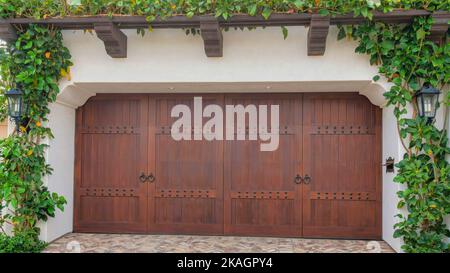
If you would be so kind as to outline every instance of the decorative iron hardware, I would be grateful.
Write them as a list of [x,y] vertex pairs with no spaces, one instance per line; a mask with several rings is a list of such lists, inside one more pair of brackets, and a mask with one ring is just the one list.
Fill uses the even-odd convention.
[[147,181],[147,177],[144,173],[140,173],[142,174],[140,175],[139,180],[143,183]]
[[81,133],[84,134],[139,134],[140,132],[140,128],[136,128],[133,126],[127,126],[107,125],[100,125],[96,126],[85,126],[81,129]]
[[303,179],[304,184],[308,185],[309,184],[311,183],[311,178],[307,173]]
[[373,126],[370,127],[366,125],[350,125],[328,124],[319,124],[317,125],[313,125],[311,128],[311,134],[322,135],[371,135],[375,134],[375,132]]
[[231,194],[231,198],[234,199],[274,199],[291,200],[295,198],[295,192],[293,191],[232,191]]
[[147,180],[151,183],[153,183],[154,182],[156,178],[155,177],[151,172],[149,176],[147,176]]
[[344,200],[351,201],[372,201],[376,200],[376,193],[372,192],[311,192],[310,195],[310,199],[313,200],[337,200],[346,201]]
[[160,189],[155,192],[155,197],[160,198],[212,198],[212,199],[216,198],[217,194],[216,190],[208,190],[188,189]]
[[386,167],[386,173],[394,173],[394,171],[395,159],[391,157],[390,157],[386,159],[385,164],[383,164],[381,165]]
[[131,188],[80,188],[79,192],[80,196],[102,197],[134,197],[139,196],[139,195],[135,189]]
[[294,183],[299,184],[301,184],[303,181],[303,179],[298,173],[294,179]]

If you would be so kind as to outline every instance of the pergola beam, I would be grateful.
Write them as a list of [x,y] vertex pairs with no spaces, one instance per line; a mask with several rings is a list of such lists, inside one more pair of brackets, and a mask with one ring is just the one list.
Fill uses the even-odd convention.
[[218,21],[215,17],[211,16],[204,16],[200,21],[200,27],[201,35],[204,41],[204,46],[205,52],[208,57],[223,57],[223,38],[220,26]]
[[429,36],[428,35],[428,39],[436,43],[436,44],[440,45],[444,44],[446,40],[450,17],[449,19],[449,13],[437,12],[432,15],[433,20],[433,24],[430,31],[431,32]]
[[14,42],[17,38],[17,34],[15,29],[12,24],[6,23],[0,23],[0,39],[8,43],[10,43]]
[[[121,29],[127,29],[146,28],[150,25],[154,28],[199,28],[201,20],[206,16],[194,16],[191,18],[182,15],[178,15],[163,19],[157,19],[149,23],[145,16],[93,16],[54,18],[45,19],[21,18],[0,19],[0,23],[8,23],[14,25],[25,26],[29,24],[51,25],[62,29],[74,30],[85,29],[93,29],[96,23],[112,22]],[[298,14],[274,13],[267,20],[261,16],[239,15],[235,15],[228,19],[218,18],[217,19],[221,27],[247,27],[270,26],[305,26],[309,25],[313,14],[307,13]],[[431,15],[433,13],[423,10],[400,10],[387,13],[374,12],[373,19],[375,21],[398,24],[411,22],[415,17]],[[356,17],[352,14],[345,15],[337,15],[330,18],[330,25],[356,24],[360,24],[368,20],[360,15]],[[439,13],[444,17],[450,18],[450,13],[446,12]]]
[[[223,40],[221,29],[231,27],[259,27],[282,26],[310,26],[308,37],[308,56],[319,56],[324,54],[329,25],[354,25],[366,22],[366,18],[352,14],[338,15],[330,17],[324,17],[317,14],[304,13],[300,14],[274,13],[267,20],[261,16],[235,15],[227,20],[209,15],[187,17],[182,15],[174,16],[164,19],[159,18],[149,23],[145,16],[93,16],[54,18],[45,19],[19,18],[0,19],[0,39],[12,43],[17,37],[15,28],[24,28],[30,24],[46,25],[65,30],[95,30],[98,36],[105,44],[106,50],[111,57],[124,59],[127,55],[127,42],[126,35],[120,29],[154,28],[200,28],[202,36],[204,40],[205,52],[208,57],[221,57],[223,53]],[[387,13],[373,12],[373,21],[392,24],[411,23],[416,17],[432,15],[434,22],[428,39],[440,44],[444,43],[447,36],[448,24],[450,17],[450,13],[445,11],[437,11],[432,13],[424,10],[397,10]]]
[[94,24],[94,28],[97,35],[99,39],[101,39],[104,43],[107,54],[113,58],[127,58],[127,37],[116,25],[111,22],[106,22],[104,23],[98,23]]
[[307,50],[309,56],[323,56],[325,52],[326,46],[326,40],[328,35],[330,23],[330,17],[326,16],[321,16],[317,14],[312,16],[310,26],[308,33]]

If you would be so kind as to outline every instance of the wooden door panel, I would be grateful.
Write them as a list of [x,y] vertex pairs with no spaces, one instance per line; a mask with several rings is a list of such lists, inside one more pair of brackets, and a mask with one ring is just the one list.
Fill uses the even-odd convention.
[[84,106],[77,111],[77,133],[75,211],[75,231],[94,232],[146,232],[146,226],[147,186],[139,181],[140,172],[147,172],[147,128],[148,98],[144,96],[133,96],[121,97],[99,96],[92,99]]
[[[299,167],[301,152],[300,140],[301,106],[301,95],[273,94],[269,95],[251,94],[247,95],[227,95],[226,104],[231,105],[269,105],[279,105],[280,117],[279,128],[268,128],[280,130],[279,146],[277,150],[267,152],[261,151],[261,140],[248,140],[248,134],[245,140],[226,141],[225,146],[225,233],[238,235],[295,236],[301,235],[301,186],[294,184],[294,176],[299,173]],[[247,132],[253,128],[247,128]],[[235,122],[235,127],[239,126]]]
[[[149,231],[159,233],[223,234],[223,141],[192,140],[184,140],[176,141],[171,137],[170,128],[176,118],[171,118],[171,110],[175,105],[182,104],[188,105],[194,115],[193,103],[194,95],[165,96],[161,95],[154,98],[155,112],[155,124],[150,126],[154,131],[154,170],[157,180],[151,185]],[[222,95],[202,95],[204,107],[210,104],[222,105]]]
[[[278,150],[262,153],[260,140],[248,140],[248,133],[258,128],[238,128],[236,134],[247,134],[247,140],[204,140],[176,141],[171,137],[170,129],[175,119],[170,117],[171,108],[178,104],[187,104],[193,112],[193,94],[161,95],[101,95],[93,98],[77,111],[74,230],[81,232],[133,232],[268,236],[293,236],[379,239],[381,235],[381,166],[380,149],[381,119],[380,110],[363,97],[353,93],[337,94],[202,94],[203,106],[218,104],[225,110],[225,105],[269,105],[280,105],[280,136]],[[310,184],[294,184],[294,177],[298,174],[302,176],[309,175],[312,179]],[[153,183],[138,181],[142,172],[157,177]],[[203,118],[204,123],[210,118]]]
[[380,148],[380,110],[374,106],[365,98],[356,94],[305,94],[304,105],[303,148],[304,174],[311,176],[311,184],[303,184],[303,233],[305,237],[379,238],[381,237],[381,213],[380,209],[381,195],[379,182],[381,169]]

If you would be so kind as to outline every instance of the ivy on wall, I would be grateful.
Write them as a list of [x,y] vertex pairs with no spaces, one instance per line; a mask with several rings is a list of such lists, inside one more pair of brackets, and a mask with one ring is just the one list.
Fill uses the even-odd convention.
[[[355,52],[366,54],[370,56],[371,63],[379,65],[379,73],[387,78],[393,85],[389,91],[384,94],[389,104],[393,106],[395,115],[398,121],[398,128],[402,143],[407,152],[402,160],[396,165],[398,173],[394,181],[406,186],[404,190],[397,192],[400,199],[398,207],[407,209],[408,215],[398,214],[399,223],[395,225],[396,230],[394,236],[404,238],[403,249],[408,252],[450,252],[449,245],[445,243],[445,239],[450,237],[450,232],[444,221],[445,216],[450,214],[450,165],[445,157],[450,153],[446,130],[440,130],[432,124],[427,124],[426,119],[418,116],[414,101],[414,94],[422,87],[424,83],[428,83],[444,91],[445,118],[450,104],[450,93],[445,88],[448,83],[450,75],[450,43],[439,46],[425,39],[430,30],[432,22],[432,18],[417,18],[411,25],[388,25],[381,23],[368,22],[358,27],[342,27],[339,38],[345,37],[347,32],[360,43]],[[412,102],[413,108],[412,113],[408,113],[408,108]],[[380,77],[376,76],[374,81]]]
[[46,221],[49,216],[54,217],[56,208],[62,209],[66,201],[63,197],[51,192],[44,185],[43,177],[51,174],[52,170],[45,160],[45,150],[47,146],[44,140],[53,137],[50,128],[44,127],[49,111],[48,104],[55,101],[59,91],[58,82],[71,66],[69,50],[62,43],[62,35],[60,31],[31,25],[27,29],[19,30],[19,38],[15,43],[2,48],[0,52],[2,88],[2,93],[11,88],[20,88],[24,93],[24,99],[27,103],[29,109],[23,118],[25,122],[20,126],[20,130],[9,137],[0,141],[0,209],[3,213],[0,217],[0,227],[3,233],[5,224],[11,224],[15,235],[20,236],[24,234],[36,240],[39,233],[37,223],[41,220]]
[[[398,194],[400,201],[397,207],[406,209],[408,213],[398,215],[399,221],[394,236],[402,238],[404,242],[403,249],[407,252],[450,252],[450,246],[446,241],[450,236],[450,232],[444,221],[445,216],[450,214],[450,165],[445,158],[450,152],[446,131],[436,127],[417,115],[417,111],[414,107],[414,94],[424,83],[428,83],[444,92],[445,113],[450,105],[450,96],[448,90],[450,54],[450,43],[439,46],[425,39],[430,31],[432,19],[426,17],[416,18],[412,24],[392,25],[372,21],[372,11],[388,12],[397,9],[422,9],[430,11],[450,10],[450,0],[382,0],[377,2],[368,0],[152,0],[74,0],[72,6],[63,0],[0,0],[0,18],[31,17],[40,19],[52,17],[91,15],[144,15],[149,21],[181,14],[189,16],[210,14],[227,19],[235,14],[261,15],[267,19],[274,12],[298,13],[315,12],[324,15],[331,15],[351,13],[367,18],[366,23],[355,26],[340,26],[339,39],[348,38],[358,41],[357,53],[370,55],[370,64],[379,66],[379,74],[373,78],[376,82],[382,75],[394,85],[385,95],[388,105],[392,106],[398,122],[398,133],[406,152],[403,159],[397,164],[398,171],[395,181],[406,186]],[[32,203],[22,215],[32,215],[32,221],[24,221],[20,227],[34,227],[36,221],[53,215],[55,206],[61,208],[64,203],[64,198],[49,193],[42,184],[42,176],[51,173],[50,166],[46,165],[43,152],[46,146],[38,141],[43,137],[51,137],[50,129],[42,127],[48,113],[48,103],[53,102],[58,92],[57,81],[67,73],[70,66],[70,54],[62,44],[62,36],[60,31],[31,26],[21,32],[17,43],[8,50],[9,54],[1,54],[2,79],[8,81],[5,86],[22,84],[32,107],[29,124],[30,134],[15,135],[3,142],[2,156],[10,162],[0,169],[0,180],[5,176],[11,185],[15,183],[16,207],[24,206],[28,197],[22,193],[24,187],[26,192],[45,197],[43,202]],[[283,27],[283,35],[287,36],[287,30]],[[31,181],[30,187],[25,181]]]

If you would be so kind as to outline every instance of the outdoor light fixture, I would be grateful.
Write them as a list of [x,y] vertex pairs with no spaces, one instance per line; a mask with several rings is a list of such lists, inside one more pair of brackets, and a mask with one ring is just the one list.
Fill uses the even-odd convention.
[[420,117],[426,117],[429,124],[434,120],[438,106],[439,101],[439,97],[440,91],[429,84],[427,83],[415,94],[417,106]]
[[23,96],[23,92],[19,89],[12,89],[5,93],[6,98],[7,96],[8,108],[8,114],[10,118],[10,119],[14,121],[16,125],[16,130],[19,132],[20,125],[22,120],[22,116],[26,111],[27,106],[24,102]]

